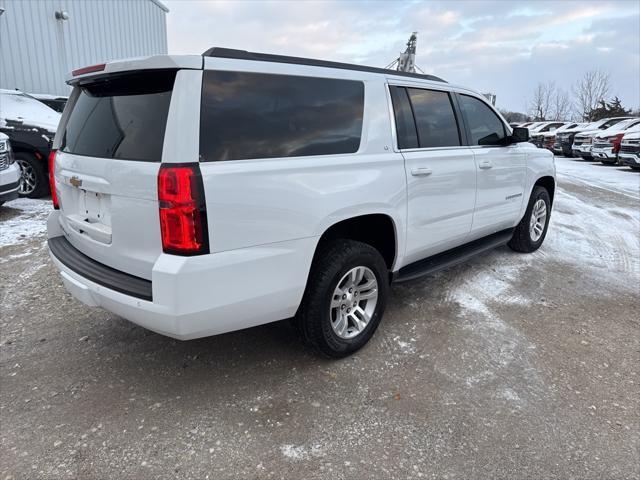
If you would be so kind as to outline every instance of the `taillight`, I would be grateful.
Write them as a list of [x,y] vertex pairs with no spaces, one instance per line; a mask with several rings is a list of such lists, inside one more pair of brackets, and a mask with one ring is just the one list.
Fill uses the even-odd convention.
[[55,161],[57,150],[51,150],[49,154],[48,161],[48,166],[49,182],[52,200],[53,205],[54,209],[59,210],[59,205],[55,183]]
[[161,164],[158,176],[158,191],[160,222],[163,249],[165,253],[180,255],[196,255],[209,253],[209,243],[205,199],[202,178],[198,163],[192,164]]
[[97,64],[95,65],[89,66],[78,69],[72,71],[72,76],[77,76],[89,73],[92,73],[105,70],[106,64]]
[[624,135],[625,134],[622,133],[618,134],[609,141],[613,144],[612,153],[618,153],[620,149],[621,145],[621,142]]

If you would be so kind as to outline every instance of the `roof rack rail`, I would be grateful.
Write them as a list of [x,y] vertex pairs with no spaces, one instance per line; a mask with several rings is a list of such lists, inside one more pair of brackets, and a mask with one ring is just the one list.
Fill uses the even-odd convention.
[[341,69],[400,76],[447,83],[446,81],[433,75],[404,72],[374,67],[352,64],[320,60],[307,58],[249,52],[245,50],[241,50],[217,47],[212,47],[202,54],[205,57],[211,57],[237,59],[303,65]]

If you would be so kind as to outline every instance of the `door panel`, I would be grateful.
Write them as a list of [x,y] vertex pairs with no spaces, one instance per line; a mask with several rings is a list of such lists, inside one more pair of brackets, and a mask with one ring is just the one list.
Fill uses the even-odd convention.
[[525,178],[525,153],[518,144],[504,147],[479,147],[473,148],[477,169],[477,190],[475,211],[472,229],[472,236],[476,238],[482,236],[514,226],[519,220],[519,216],[523,199]]
[[412,262],[459,245],[465,242],[471,228],[476,194],[476,168],[471,149],[463,147],[445,149],[412,151],[404,151],[408,198],[407,244],[405,263]]
[[470,239],[478,238],[517,225],[523,199],[526,168],[526,156],[522,146],[515,144],[508,145],[507,130],[501,118],[487,102],[480,98],[460,93],[457,97],[467,130],[467,136],[474,155],[477,172],[477,193]]

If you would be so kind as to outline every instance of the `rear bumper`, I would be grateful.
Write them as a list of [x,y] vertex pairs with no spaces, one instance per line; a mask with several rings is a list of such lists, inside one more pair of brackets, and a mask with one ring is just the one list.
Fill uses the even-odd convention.
[[[51,259],[58,269],[67,290],[77,299],[90,306],[101,307],[141,326],[167,336],[184,340],[214,335],[250,327],[294,316],[302,297],[317,238],[309,238],[194,257],[183,257],[161,254],[153,267],[151,282],[151,301],[99,284],[100,279],[81,274],[59,259],[55,248],[50,250]],[[62,235],[59,225],[56,211],[48,218],[49,241]]]

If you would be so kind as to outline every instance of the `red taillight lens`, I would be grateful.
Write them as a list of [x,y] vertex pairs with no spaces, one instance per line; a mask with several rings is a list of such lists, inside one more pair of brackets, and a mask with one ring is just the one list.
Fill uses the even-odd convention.
[[48,159],[48,165],[49,181],[52,200],[53,206],[55,210],[59,209],[59,205],[55,183],[55,161],[57,150],[51,150]]
[[203,183],[198,164],[163,164],[160,169],[158,177],[158,190],[160,221],[163,250],[166,253],[181,255],[196,255],[209,253],[208,231]]
[[106,64],[97,64],[95,65],[89,66],[78,69],[72,71],[72,76],[77,76],[89,73],[92,73],[105,70]]
[[618,153],[620,149],[621,145],[621,142],[624,135],[625,134],[621,133],[615,136],[611,141],[612,145],[613,145],[612,150],[613,153]]

